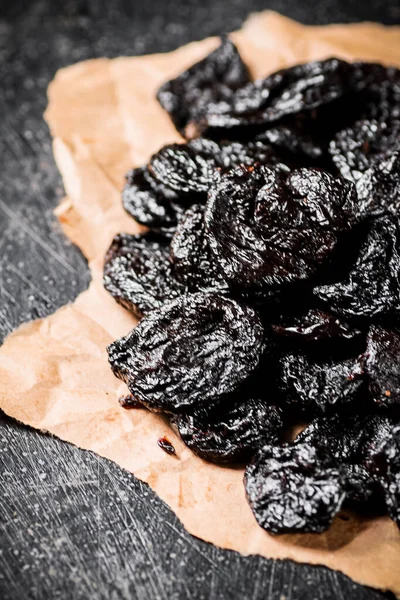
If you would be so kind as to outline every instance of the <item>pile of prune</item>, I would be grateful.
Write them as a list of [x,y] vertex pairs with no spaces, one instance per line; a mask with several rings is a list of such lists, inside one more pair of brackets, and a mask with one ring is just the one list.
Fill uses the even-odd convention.
[[141,319],[136,329],[107,348],[112,371],[129,387],[130,395],[120,402],[126,408],[142,407],[165,414],[185,444],[199,457],[220,464],[244,464],[246,494],[259,524],[270,532],[322,532],[345,505],[368,514],[386,513],[400,524],[400,71],[377,64],[347,62],[333,58],[283,69],[254,82],[234,45],[226,36],[214,52],[159,89],[157,98],[187,142],[163,146],[147,164],[128,173],[122,201],[127,212],[149,231],[139,235],[117,234],[104,260],[104,285],[116,300]]

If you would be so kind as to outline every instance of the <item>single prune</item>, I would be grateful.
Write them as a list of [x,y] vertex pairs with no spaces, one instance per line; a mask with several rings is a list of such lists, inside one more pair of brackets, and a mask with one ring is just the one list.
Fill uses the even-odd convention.
[[384,214],[393,214],[398,217],[400,210],[400,142],[398,146],[398,151],[392,153],[392,155],[384,160],[375,162],[363,175],[357,182],[356,186],[360,205],[360,214],[364,216],[370,216],[375,217]]
[[155,178],[165,186],[179,194],[206,194],[212,181],[216,166],[216,162],[215,158],[208,157],[201,152],[197,152],[188,144],[172,144],[164,147],[151,157],[149,167]]
[[340,509],[345,496],[343,476],[340,469],[336,467],[327,453],[307,443],[300,443],[275,446],[267,445],[257,453],[252,462],[246,469],[245,478],[245,485],[247,497],[254,514],[260,526],[272,533],[297,532],[321,532],[328,528],[334,517]]
[[249,459],[257,449],[266,444],[277,442],[283,427],[281,408],[266,403],[264,399],[253,397],[243,397],[245,391],[231,394],[221,400],[217,406],[209,411],[199,411],[192,413],[172,417],[172,423],[177,429],[184,443],[197,455],[206,460],[217,463],[229,463],[242,462]]
[[137,222],[152,229],[167,233],[167,234],[174,230],[179,219],[183,214],[185,209],[177,193],[167,188],[153,177],[146,167],[140,167],[129,172],[126,178],[127,182],[122,195],[124,208]]
[[356,201],[355,189],[352,183],[336,179],[326,172],[314,169],[299,169],[291,172],[278,168],[268,168],[264,166],[247,167],[241,166],[220,177],[210,191],[205,213],[205,227],[210,247],[225,278],[235,286],[260,289],[266,286],[280,284],[309,277],[335,246],[338,232],[349,228],[355,221]]
[[209,248],[204,229],[204,206],[194,204],[184,215],[171,241],[170,248],[171,259],[173,263],[175,276],[182,284],[186,285],[189,291],[205,290],[218,292],[224,294],[228,293],[228,286],[222,274],[219,270],[215,258]]
[[236,91],[228,101],[209,105],[206,112],[205,121],[208,127],[217,128],[226,128],[271,123],[275,122],[288,115],[307,110],[311,110],[323,105],[328,104],[354,90],[354,69],[352,65],[344,61],[334,58],[321,61],[316,61],[298,65],[280,70],[268,76],[264,79],[249,83]]
[[356,263],[350,272],[346,281],[340,281],[329,285],[317,286],[314,292],[317,297],[324,302],[329,309],[345,318],[358,317],[372,317],[383,314],[393,315],[399,310],[400,300],[400,229],[398,219],[390,215],[376,220],[371,223],[369,232],[361,247]]
[[182,73],[176,78],[163,84],[158,92],[157,97],[161,105],[169,114],[175,126],[181,134],[188,138],[197,137],[207,126],[206,116],[211,107],[229,102],[232,96],[237,89],[249,82],[249,73],[234,44],[226,37],[221,39],[221,45],[205,58]]
[[381,405],[388,406],[400,403],[400,335],[398,331],[393,330],[389,330],[380,326],[374,325],[370,328],[367,338],[367,345],[365,355],[365,370],[369,379],[369,389],[375,402]]
[[352,339],[362,333],[344,320],[335,315],[323,311],[319,309],[311,309],[302,315],[272,326],[273,332],[278,336],[285,338],[291,338],[295,343],[310,342],[319,342],[329,340],[348,339]]
[[399,149],[400,137],[400,120],[392,119],[388,122],[384,121],[378,121],[374,120],[362,120],[355,123],[350,127],[339,132],[332,141],[329,148],[334,163],[343,177],[356,181],[372,166],[386,158],[390,157],[394,150]]
[[358,357],[354,358],[313,360],[300,353],[291,353],[283,356],[280,360],[281,371],[280,376],[280,389],[283,402],[301,410],[314,410],[325,411],[334,405],[354,402],[358,392],[363,382],[363,363]]
[[346,498],[354,502],[378,501],[381,496],[381,485],[380,481],[382,464],[381,454],[383,446],[391,435],[396,419],[390,416],[365,412],[365,408],[362,414],[343,412],[316,419],[297,437],[294,443],[308,443],[318,450],[322,448],[333,459],[335,464],[342,469],[345,482]]
[[151,233],[137,235],[119,234],[114,238],[105,258],[104,271],[104,285],[117,302],[138,316],[142,316],[159,307],[165,302],[178,297],[184,291],[184,287],[173,277],[168,245],[161,236]]
[[198,293],[184,296],[151,312],[130,334],[108,346],[109,361],[115,375],[127,383],[131,394],[151,409],[174,413],[183,411],[191,406],[199,408],[234,390],[256,369],[265,345],[263,328],[255,311],[232,300],[213,294]]

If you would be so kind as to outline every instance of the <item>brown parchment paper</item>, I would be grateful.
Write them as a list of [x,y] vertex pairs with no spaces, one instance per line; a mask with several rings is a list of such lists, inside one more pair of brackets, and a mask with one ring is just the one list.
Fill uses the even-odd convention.
[[[129,58],[91,60],[60,70],[49,88],[49,104],[46,115],[54,140],[54,153],[68,194],[56,211],[65,232],[82,250],[88,259],[93,278],[90,287],[72,304],[64,307],[48,318],[23,325],[8,338],[0,350],[0,407],[10,416],[114,461],[148,483],[173,509],[189,532],[216,545],[246,553],[258,553],[266,557],[289,558],[302,562],[323,564],[342,571],[360,583],[390,589],[400,596],[400,533],[388,518],[363,519],[351,514],[349,520],[336,519],[329,531],[320,535],[269,535],[257,525],[245,500],[241,469],[218,467],[196,458],[175,436],[162,417],[143,410],[123,410],[116,399],[127,390],[112,374],[107,362],[106,346],[119,335],[126,334],[135,324],[135,320],[103,291],[101,280],[103,256],[114,234],[121,231],[136,232],[140,229],[122,210],[120,195],[124,173],[133,165],[144,163],[160,146],[180,139],[167,116],[155,101],[155,93],[160,84],[204,56],[219,43],[215,38],[191,44],[168,54]],[[242,30],[233,34],[242,55],[256,77],[291,64],[335,55],[349,60],[362,59],[400,66],[400,27],[385,27],[375,24],[334,25],[323,27],[305,27],[270,11],[249,17]],[[178,451],[178,458],[166,455],[157,445],[157,439],[166,433]]]

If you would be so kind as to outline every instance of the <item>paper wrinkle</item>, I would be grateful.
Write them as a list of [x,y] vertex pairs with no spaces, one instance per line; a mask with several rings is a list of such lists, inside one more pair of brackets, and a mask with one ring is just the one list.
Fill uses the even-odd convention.
[[[55,211],[67,236],[81,248],[88,260],[92,275],[91,285],[75,301],[45,319],[23,325],[9,336],[0,350],[0,406],[8,415],[114,461],[148,483],[172,508],[189,532],[216,545],[248,554],[257,553],[269,558],[290,558],[297,561],[324,565],[342,571],[360,583],[391,590],[400,596],[400,533],[395,524],[385,517],[368,519],[348,513],[348,521],[337,517],[327,533],[271,536],[258,526],[246,501],[242,469],[223,467],[204,462],[189,451],[170,428],[165,417],[145,410],[123,410],[118,403],[117,398],[128,391],[113,375],[107,361],[106,346],[118,337],[129,332],[137,321],[106,293],[102,285],[102,269],[104,254],[115,234],[120,232],[135,233],[143,230],[123,210],[120,195],[125,173],[132,167],[145,163],[163,144],[182,141],[167,115],[156,102],[155,93],[160,85],[206,55],[219,44],[216,37],[200,42],[195,42],[168,54],[129,58],[89,60],[59,71],[49,87],[49,104],[46,115],[54,140],[54,153],[68,195]],[[307,27],[269,11],[250,16],[243,29],[231,34],[254,77],[261,77],[277,69],[300,62],[334,56],[350,60],[362,59],[400,66],[400,27],[386,27],[375,24],[334,25],[321,27]],[[177,450],[177,457],[167,455],[157,446],[157,439],[165,434]]]

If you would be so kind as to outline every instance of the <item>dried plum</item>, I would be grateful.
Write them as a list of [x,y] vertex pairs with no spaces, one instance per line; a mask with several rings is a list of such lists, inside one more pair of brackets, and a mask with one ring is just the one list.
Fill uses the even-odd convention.
[[173,277],[168,245],[161,236],[151,233],[137,235],[119,234],[114,238],[105,258],[104,273],[104,285],[117,302],[138,316],[142,316],[159,307],[166,301],[176,298],[184,292],[184,287]]
[[243,396],[245,392],[230,394],[219,403],[216,407],[209,411],[199,411],[189,414],[174,416],[171,421],[177,429],[184,443],[197,455],[205,460],[217,463],[229,463],[242,462],[250,459],[257,449],[268,443],[274,443],[278,441],[283,426],[281,409],[275,406],[267,404],[264,399],[251,397],[247,398]]
[[392,213],[397,217],[400,213],[400,144],[398,145],[399,151],[393,152],[391,156],[379,162],[377,161],[366,171],[356,184],[360,207],[360,214],[369,217],[376,217],[383,214],[388,214]]
[[115,375],[127,383],[131,394],[151,409],[169,412],[180,412],[191,406],[203,406],[234,390],[256,369],[265,344],[262,325],[255,311],[232,300],[213,294],[198,293],[184,296],[151,312],[130,334],[108,346],[109,361]]
[[390,330],[374,324],[370,329],[367,338],[367,346],[365,356],[365,370],[369,379],[369,388],[375,402],[381,405],[388,406],[400,403],[400,335],[398,331]]
[[345,497],[344,480],[341,470],[336,467],[327,453],[308,443],[299,443],[280,446],[266,445],[256,456],[246,469],[245,478],[245,485],[247,497],[254,514],[260,526],[272,533],[297,532],[321,532],[328,528],[340,508]]
[[171,258],[174,265],[174,273],[179,280],[188,287],[189,291],[205,290],[214,291],[224,294],[228,292],[228,286],[217,265],[216,261],[209,248],[204,230],[204,206],[194,204],[185,214],[178,227],[171,241],[170,248]]
[[300,111],[311,110],[321,105],[329,103],[349,92],[354,88],[354,69],[349,63],[335,58],[331,58],[323,61],[316,61],[298,65],[275,72],[264,79],[249,83],[241,88],[230,98],[230,102],[221,103],[208,106],[206,119],[208,127],[233,127],[269,123],[277,121],[283,117]]
[[179,194],[206,194],[212,181],[216,166],[216,160],[200,152],[196,152],[189,144],[172,144],[164,147],[151,157],[149,167],[154,177],[164,185]]
[[346,318],[357,317],[366,317],[370,318],[383,314],[395,314],[399,310],[400,300],[400,232],[398,218],[386,216],[372,222],[368,235],[361,248],[357,260],[346,281],[340,281],[329,285],[317,286],[314,294],[327,305],[330,310]]
[[394,151],[400,148],[400,120],[394,119],[387,121],[377,121],[373,119],[358,121],[351,126],[339,132],[332,141],[329,149],[335,164],[343,177],[356,181],[371,167],[385,158],[389,158]]
[[303,410],[311,410],[316,409],[324,412],[334,405],[354,402],[358,391],[362,385],[364,372],[362,361],[357,357],[353,358],[313,360],[300,353],[291,353],[283,356],[280,361],[281,366],[280,387],[282,399],[285,403]]
[[122,195],[125,210],[140,224],[159,231],[167,233],[173,231],[179,219],[183,214],[185,209],[182,205],[178,196],[174,191],[167,188],[151,176],[146,166],[131,170],[127,176],[127,182]]
[[356,196],[353,184],[336,179],[326,172],[314,169],[300,169],[290,172],[277,168],[273,169],[263,166],[247,167],[241,166],[222,176],[210,191],[205,213],[205,225],[210,247],[227,280],[244,288],[258,288],[308,278],[336,245],[337,233],[351,227],[355,220]]
[[207,126],[206,116],[212,106],[223,104],[230,101],[235,91],[249,82],[249,73],[235,46],[227,37],[221,39],[221,45],[201,61],[195,64],[174,79],[165,83],[158,91],[157,97],[161,105],[169,114],[177,130],[188,138],[197,137]]

